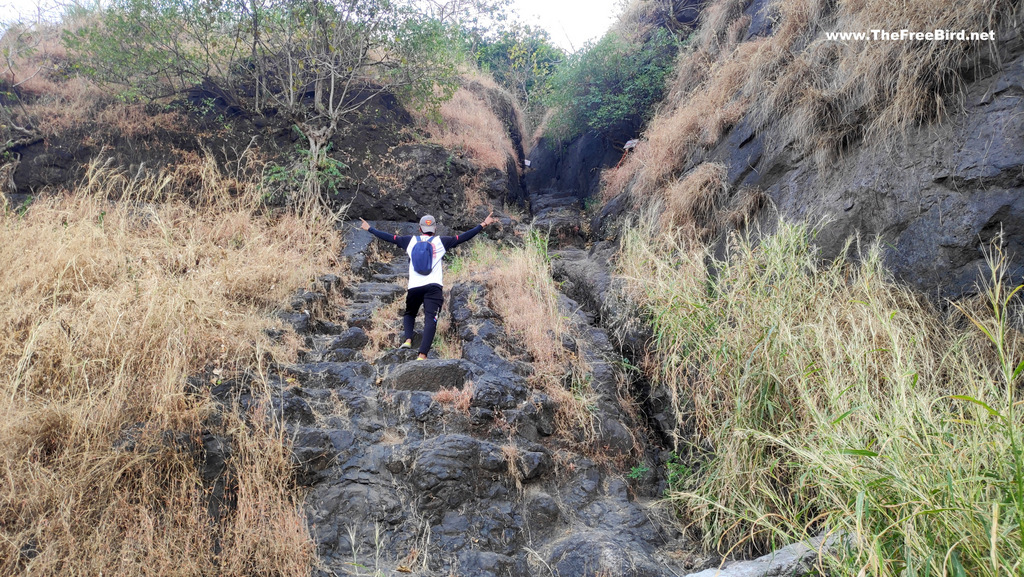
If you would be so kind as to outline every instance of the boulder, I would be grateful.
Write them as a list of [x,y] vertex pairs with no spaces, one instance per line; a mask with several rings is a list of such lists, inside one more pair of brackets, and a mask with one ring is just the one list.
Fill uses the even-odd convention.
[[812,574],[816,574],[817,570],[816,564],[819,552],[823,548],[828,549],[836,540],[827,541],[822,537],[817,537],[805,542],[796,543],[782,548],[752,561],[727,562],[720,567],[708,569],[695,573],[690,573],[685,577],[801,577]]
[[633,542],[621,540],[613,530],[589,530],[574,532],[555,543],[552,547],[546,563],[559,577],[592,577],[598,575],[614,575],[622,577],[661,577],[666,574],[664,567],[654,562],[650,550],[639,546]]
[[390,367],[385,373],[382,383],[383,388],[402,390],[417,391],[437,391],[443,388],[461,389],[472,371],[470,364],[465,361],[457,359],[429,359],[417,360]]

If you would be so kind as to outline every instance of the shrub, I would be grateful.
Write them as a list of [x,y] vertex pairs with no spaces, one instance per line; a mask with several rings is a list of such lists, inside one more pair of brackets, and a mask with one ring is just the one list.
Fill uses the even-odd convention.
[[473,50],[477,64],[483,72],[492,74],[496,81],[514,94],[524,108],[528,127],[531,131],[538,126],[545,110],[544,100],[549,88],[549,80],[556,68],[565,58],[565,52],[551,43],[548,33],[542,29],[516,24],[490,37],[478,39]]

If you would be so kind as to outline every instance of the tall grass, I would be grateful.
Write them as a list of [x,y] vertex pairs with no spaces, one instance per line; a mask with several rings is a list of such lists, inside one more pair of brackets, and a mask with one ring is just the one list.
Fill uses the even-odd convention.
[[[245,372],[260,376],[272,359],[288,360],[295,352],[270,342],[264,330],[275,325],[269,313],[290,294],[333,263],[339,243],[328,219],[306,220],[292,214],[266,215],[257,206],[258,189],[210,170],[166,175],[131,175],[96,162],[76,190],[40,198],[25,211],[0,214],[0,294],[5,295],[0,317],[0,452],[0,574],[234,575],[261,574],[299,575],[308,573],[314,553],[292,483],[287,447],[279,431],[258,414],[247,420],[229,413],[213,419],[215,408],[206,395],[186,393],[186,377],[202,373],[223,379]],[[206,431],[222,436],[231,443],[226,497],[237,504],[217,518],[208,513],[209,487],[204,487],[196,461]],[[198,188],[204,192],[191,201],[182,200],[181,192]]]
[[670,495],[708,545],[724,551],[758,551],[824,532],[841,537],[839,546],[822,562],[838,575],[1021,575],[1024,548],[1021,443],[1022,420],[1015,396],[1023,366],[1019,303],[1007,291],[1004,264],[996,252],[986,296],[942,311],[892,280],[885,270],[878,247],[863,247],[861,260],[822,260],[812,245],[816,229],[805,225],[782,224],[777,234],[759,241],[733,237],[725,261],[668,233],[634,227],[625,235],[619,268],[657,334],[648,372],[671,393],[679,427],[677,445],[695,474],[677,479]]

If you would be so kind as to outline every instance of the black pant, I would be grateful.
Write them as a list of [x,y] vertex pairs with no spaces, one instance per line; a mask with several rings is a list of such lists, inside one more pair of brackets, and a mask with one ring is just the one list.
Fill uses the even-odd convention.
[[423,337],[419,350],[420,353],[426,355],[430,349],[435,335],[438,315],[443,305],[444,299],[442,286],[437,284],[430,284],[425,286],[409,289],[407,293],[406,310],[403,319],[403,326],[404,330],[403,341],[413,337],[415,320],[421,306],[423,306],[425,315]]

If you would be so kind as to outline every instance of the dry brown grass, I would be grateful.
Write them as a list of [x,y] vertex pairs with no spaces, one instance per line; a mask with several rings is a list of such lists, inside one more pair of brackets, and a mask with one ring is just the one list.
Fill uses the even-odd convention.
[[725,165],[718,163],[703,163],[669,186],[665,190],[665,211],[661,216],[663,226],[671,225],[689,231],[697,238],[708,239],[716,234],[719,226],[715,217],[716,209],[724,204],[729,189],[726,181],[727,169]]
[[105,105],[108,98],[99,87],[89,80],[79,77],[74,77],[53,86],[27,108],[32,118],[31,124],[36,127],[42,134],[54,136],[67,132],[74,127],[80,126],[94,117]]
[[736,33],[730,34],[731,29],[736,21],[742,19],[742,12],[746,3],[744,0],[719,0],[708,4],[702,9],[700,17],[701,24],[696,33],[696,43],[700,46],[714,54],[724,51],[730,46],[729,42],[730,36],[734,37]]
[[29,95],[37,95],[44,94],[55,85],[50,75],[67,60],[67,52],[61,41],[61,27],[47,24],[14,24],[5,30],[0,40],[0,78]]
[[554,109],[547,109],[530,136],[528,144],[524,142],[524,147],[527,152],[527,154],[539,144],[540,140],[545,134],[546,127],[554,114]]
[[396,347],[400,344],[399,340],[402,334],[402,316],[404,312],[405,304],[404,299],[398,298],[387,305],[377,308],[372,314],[370,327],[366,331],[369,341],[362,353],[366,360],[372,362],[382,351]]
[[433,394],[433,400],[442,405],[450,405],[453,409],[467,415],[468,416],[474,392],[474,386],[472,382],[467,382],[461,389],[447,388],[443,388]]
[[[467,157],[481,170],[496,169],[505,172],[509,167],[510,159],[516,171],[520,170],[515,146],[510,135],[510,129],[514,128],[521,135],[525,135],[524,115],[515,97],[494,81],[492,77],[476,72],[465,72],[460,79],[462,85],[449,100],[441,105],[439,118],[431,118],[421,115],[417,120],[429,133],[432,141]],[[475,179],[468,178],[464,181],[467,206],[470,210],[488,204],[480,182]],[[499,114],[507,116],[509,121],[515,123],[514,127],[507,127]]]
[[[169,109],[161,111],[154,102],[147,105],[135,102],[133,97],[126,92],[119,93],[111,86],[102,87],[77,72],[61,39],[61,34],[81,27],[95,25],[90,16],[54,25],[41,23],[13,27],[0,38],[0,84],[17,96],[12,105],[0,112],[0,125],[11,123],[27,129],[29,133],[49,138],[55,137],[73,140],[79,146],[99,148],[118,138],[139,139],[158,138],[169,132],[178,132],[184,125],[183,113]],[[6,126],[0,126],[0,141],[4,136]]]
[[[268,313],[299,287],[306,287],[315,274],[333,265],[339,241],[327,221],[301,220],[293,215],[262,215],[247,198],[205,197],[199,205],[172,199],[158,204],[146,199],[173,197],[174,182],[152,191],[165,177],[136,179],[97,162],[78,189],[38,200],[22,215],[8,212],[0,216],[0,265],[9,272],[0,279],[0,290],[8,298],[0,316],[0,405],[6,417],[0,425],[3,489],[0,495],[0,573],[61,574],[306,574],[315,555],[292,484],[286,442],[264,417],[254,414],[249,423],[227,414],[219,426],[207,420],[215,408],[206,397],[186,393],[185,377],[211,368],[226,377],[246,370],[260,375],[269,360],[289,360],[295,351],[271,343],[264,331],[275,325]],[[207,514],[207,499],[192,455],[202,431],[211,429],[232,441],[230,491],[238,507],[217,520]],[[214,181],[207,188],[226,190],[227,183]]]
[[1002,24],[1020,17],[1021,3],[1010,0],[973,0],[958,3],[917,1],[893,3],[888,0],[867,0],[834,4],[820,0],[781,0],[775,4],[774,35],[739,43],[750,23],[738,0],[720,0],[706,6],[692,44],[681,53],[662,108],[650,124],[634,154],[621,167],[605,174],[605,200],[628,190],[637,199],[649,199],[675,182],[694,152],[716,146],[728,130],[746,115],[776,142],[791,142],[825,166],[850,146],[867,139],[883,143],[897,139],[910,127],[948,115],[959,108],[962,91],[960,76],[986,47],[964,42],[841,42],[825,40],[825,32],[908,29],[918,31],[941,29],[977,31],[998,30]]
[[770,197],[762,189],[755,187],[741,187],[736,193],[729,209],[722,216],[723,220],[735,229],[739,230],[749,225],[752,218],[763,208],[770,203]]
[[[13,67],[0,75],[0,79],[12,85],[16,84],[26,106],[11,109],[18,123],[35,128],[43,136],[58,136],[79,128],[91,126],[107,132],[114,132],[130,138],[153,135],[159,130],[169,131],[181,128],[183,119],[179,112],[171,111],[159,112],[147,111],[144,105],[127,103],[117,100],[111,93],[82,76],[72,75],[66,78],[57,77],[61,73],[50,61],[56,57],[52,52],[37,51],[13,61]],[[99,145],[92,134],[83,134],[81,145]]]
[[[437,323],[435,335],[434,349],[440,358],[447,359],[455,359],[462,358],[463,348],[462,349],[463,342],[459,337],[451,321],[451,317],[442,310]],[[450,290],[446,290],[444,295],[445,301],[448,302],[450,298]]]
[[11,112],[17,124],[34,128],[44,135],[54,135],[93,120],[97,113],[112,102],[110,97],[92,82],[69,72],[67,52],[60,39],[62,26],[38,24],[11,27],[0,39],[0,81],[13,88],[19,99],[19,106],[12,106]]
[[519,101],[509,90],[498,83],[491,74],[476,70],[463,74],[463,80],[475,93],[486,92],[489,105],[495,110],[503,109],[511,112],[514,117],[507,119],[514,124],[513,128],[523,135],[527,134],[526,116]]
[[431,122],[428,126],[433,141],[449,149],[462,152],[471,159],[481,168],[497,168],[504,171],[509,158],[515,158],[515,150],[505,128],[483,96],[467,88],[463,87],[458,89],[452,97],[440,107],[441,122]]
[[522,483],[524,476],[521,465],[521,457],[519,449],[516,445],[511,443],[501,446],[501,451],[507,465],[508,471],[508,475],[515,483],[517,490],[522,491],[523,487]]
[[782,222],[772,236],[757,240],[732,236],[723,261],[674,232],[665,233],[648,212],[625,234],[618,268],[652,325],[656,344],[646,370],[672,397],[680,449],[690,452],[692,474],[677,479],[669,494],[688,521],[701,530],[705,545],[723,552],[775,546],[823,533],[849,535],[849,549],[823,559],[821,574],[899,576],[913,566],[923,573],[998,576],[1021,574],[1021,497],[1009,496],[1021,479],[1020,448],[1019,373],[1024,341],[1017,327],[1022,313],[1006,272],[1007,260],[998,245],[985,250],[992,270],[979,295],[941,311],[924,297],[895,282],[884,266],[879,245],[859,247],[857,261],[844,256],[825,262],[813,245],[816,229]]

